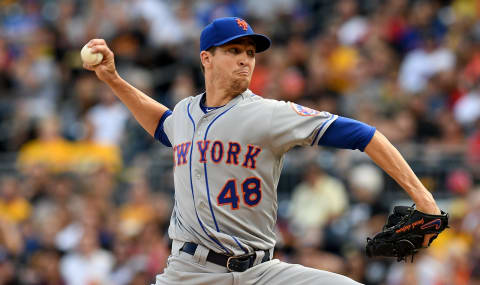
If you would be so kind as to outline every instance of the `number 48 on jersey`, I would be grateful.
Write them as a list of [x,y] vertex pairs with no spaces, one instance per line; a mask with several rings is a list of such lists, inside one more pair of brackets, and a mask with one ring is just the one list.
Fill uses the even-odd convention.
[[[242,197],[243,202],[249,207],[255,207],[260,202],[262,197],[261,186],[261,180],[256,177],[248,177],[241,183]],[[236,179],[229,179],[225,184],[221,190],[217,197],[217,201],[218,205],[225,205],[230,204],[232,210],[236,210],[239,209],[240,199],[237,189],[237,184]]]

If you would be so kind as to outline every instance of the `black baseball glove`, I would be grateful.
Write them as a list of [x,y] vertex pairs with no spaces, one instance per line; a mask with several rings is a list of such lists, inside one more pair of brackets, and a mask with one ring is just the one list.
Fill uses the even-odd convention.
[[412,256],[413,263],[413,257],[423,246],[425,235],[433,234],[429,241],[428,246],[444,229],[448,227],[448,214],[442,211],[440,215],[432,215],[423,213],[415,209],[414,206],[410,207],[406,206],[397,206],[389,216],[386,224],[383,228],[382,232],[378,233],[372,238],[367,238],[366,253],[369,257],[381,256],[388,257],[396,257],[398,261],[406,260],[407,256]]

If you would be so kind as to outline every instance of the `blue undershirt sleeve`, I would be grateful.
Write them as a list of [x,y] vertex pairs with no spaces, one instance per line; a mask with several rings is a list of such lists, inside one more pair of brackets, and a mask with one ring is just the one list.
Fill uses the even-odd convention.
[[320,139],[318,145],[347,149],[358,149],[363,152],[365,148],[371,140],[376,130],[376,128],[359,121],[344,117],[339,116],[328,128]]
[[164,131],[164,129],[163,125],[167,117],[171,115],[172,113],[171,109],[164,112],[164,113],[160,119],[154,135],[155,139],[160,141],[163,144],[168,147],[170,147],[172,146],[170,141],[169,141],[168,137]]

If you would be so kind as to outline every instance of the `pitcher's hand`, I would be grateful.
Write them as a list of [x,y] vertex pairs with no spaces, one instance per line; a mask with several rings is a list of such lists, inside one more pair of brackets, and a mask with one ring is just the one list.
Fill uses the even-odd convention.
[[93,39],[89,41],[88,45],[91,49],[94,54],[98,52],[103,54],[103,60],[98,64],[93,66],[85,63],[83,65],[84,68],[95,72],[98,78],[106,83],[110,82],[117,78],[118,78],[118,74],[116,70],[114,59],[114,55],[107,45],[104,39]]

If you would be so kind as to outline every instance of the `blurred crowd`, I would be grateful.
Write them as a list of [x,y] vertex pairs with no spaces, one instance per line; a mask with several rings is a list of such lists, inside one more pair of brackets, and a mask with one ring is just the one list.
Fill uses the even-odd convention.
[[434,194],[442,208],[450,213],[451,227],[427,249],[415,256],[415,263],[400,263],[386,259],[366,259],[364,252],[366,238],[379,231],[393,205],[411,203],[398,187],[361,152],[320,148],[294,148],[286,157],[284,174],[279,186],[278,239],[276,257],[286,261],[340,273],[366,284],[406,284],[447,285],[480,284],[480,220],[480,2],[475,0],[248,0],[244,1],[226,0],[91,0],[1,0],[0,9],[0,284],[57,285],[150,284],[163,269],[170,251],[167,231],[173,199],[171,150],[154,141],[135,121],[128,111],[92,73],[82,69],[79,51],[91,38],[104,38],[114,53],[119,74],[142,91],[171,108],[180,100],[204,91],[199,59],[199,36],[202,28],[218,16],[238,16],[246,19],[256,32],[268,35],[273,41],[272,49],[256,56],[256,66],[250,89],[263,97],[290,101],[360,120],[376,127],[400,149],[424,183]]

